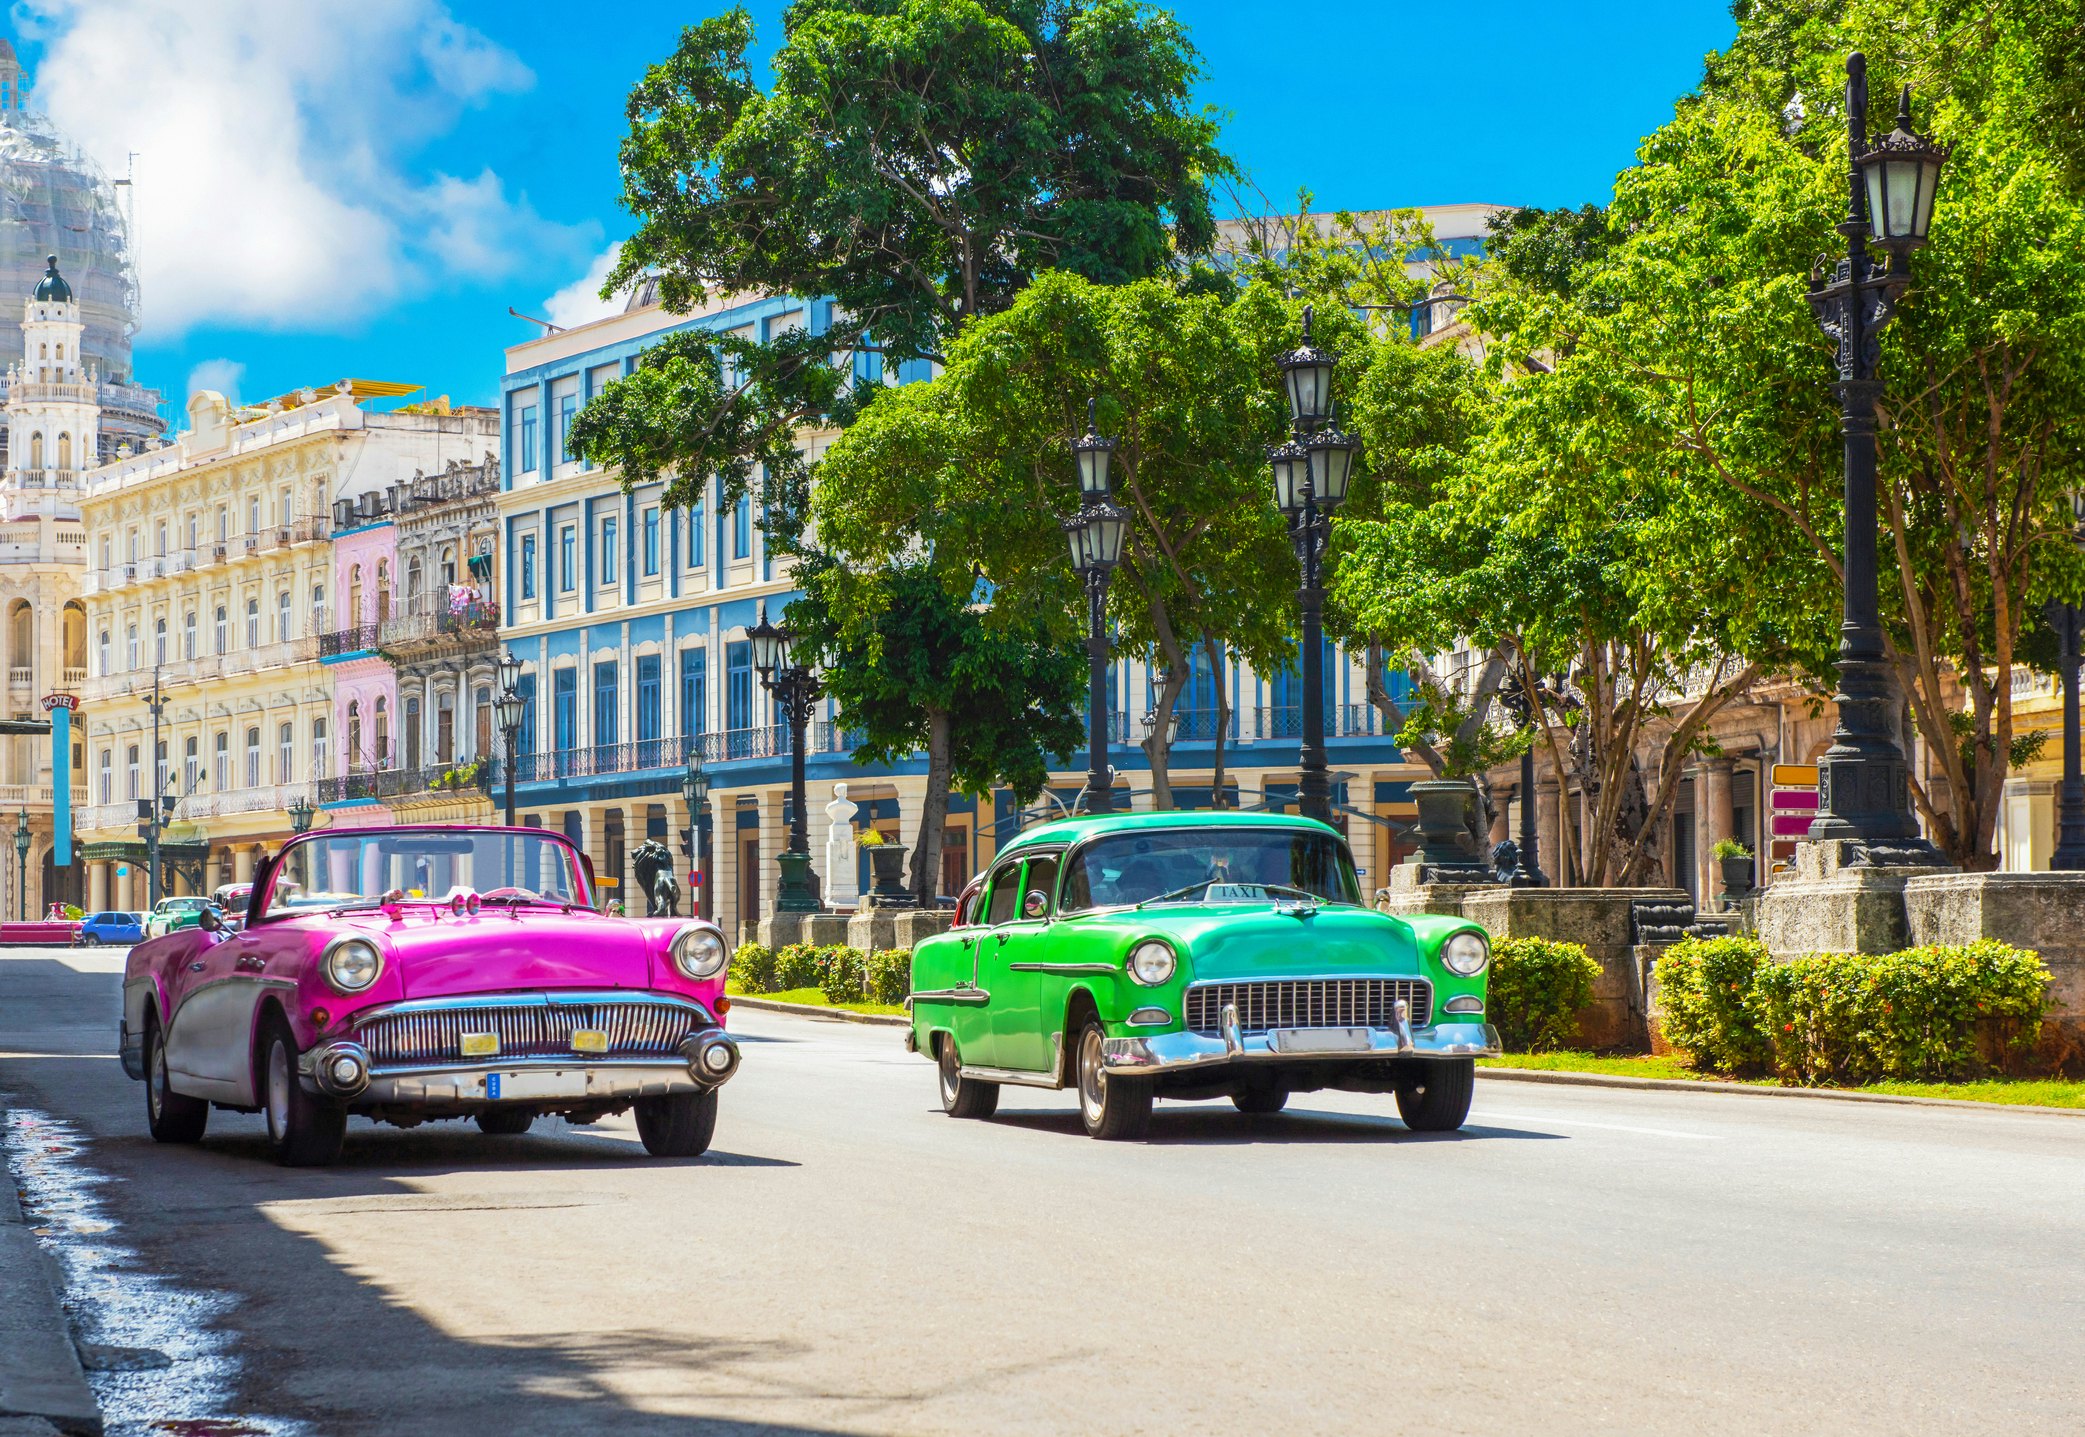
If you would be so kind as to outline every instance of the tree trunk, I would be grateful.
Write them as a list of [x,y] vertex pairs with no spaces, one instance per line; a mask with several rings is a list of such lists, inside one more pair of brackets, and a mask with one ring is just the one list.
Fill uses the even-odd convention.
[[1220,809],[1225,806],[1224,799],[1226,749],[1231,711],[1228,686],[1224,681],[1224,667],[1221,647],[1213,637],[1205,633],[1202,640],[1204,652],[1208,656],[1216,683],[1217,707],[1212,766],[1211,809]]
[[920,827],[913,849],[911,890],[922,907],[933,907],[938,892],[940,864],[949,803],[952,768],[952,720],[947,710],[929,709],[928,716],[927,770]]
[[1187,681],[1187,664],[1185,654],[1172,627],[1169,609],[1163,601],[1153,597],[1151,604],[1151,616],[1158,645],[1165,662],[1165,678],[1159,688],[1154,708],[1151,731],[1141,743],[1148,760],[1152,776],[1152,805],[1155,810],[1172,810],[1175,806],[1170,786],[1169,765],[1173,713]]

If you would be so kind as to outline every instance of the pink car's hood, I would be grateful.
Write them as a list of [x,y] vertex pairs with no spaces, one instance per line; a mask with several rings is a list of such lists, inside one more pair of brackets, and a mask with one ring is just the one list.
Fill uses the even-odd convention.
[[654,986],[651,947],[646,930],[636,923],[590,914],[524,909],[517,913],[490,909],[476,917],[430,916],[427,910],[408,908],[399,919],[357,915],[351,923],[381,935],[407,999],[517,990],[593,988],[645,989]]

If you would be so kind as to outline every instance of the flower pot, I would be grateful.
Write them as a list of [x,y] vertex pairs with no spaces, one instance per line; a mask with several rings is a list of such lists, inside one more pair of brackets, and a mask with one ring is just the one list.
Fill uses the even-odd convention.
[[780,875],[777,893],[776,910],[785,913],[806,913],[820,911],[811,873],[811,859],[809,854],[784,850],[777,858]]
[[1422,862],[1430,867],[1455,867],[1481,864],[1482,857],[1472,842],[1479,799],[1474,785],[1463,779],[1439,779],[1414,782],[1409,788],[1417,809]]
[[1733,900],[1741,899],[1751,892],[1753,885],[1753,858],[1749,855],[1735,855],[1718,858],[1718,862],[1726,898]]
[[868,896],[876,907],[908,907],[914,905],[914,898],[904,882],[903,863],[906,848],[903,844],[887,843],[866,848],[871,864],[872,888]]

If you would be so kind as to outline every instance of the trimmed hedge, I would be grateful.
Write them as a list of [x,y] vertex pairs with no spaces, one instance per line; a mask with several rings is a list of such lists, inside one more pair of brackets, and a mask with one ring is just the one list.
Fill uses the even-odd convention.
[[728,975],[743,994],[755,995],[816,987],[832,1004],[871,1002],[894,1005],[902,1003],[910,991],[911,953],[903,948],[866,953],[844,945],[795,944],[775,951],[749,941],[735,951]]
[[1508,1051],[1540,1051],[1566,1046],[1576,1033],[1576,1014],[1590,1003],[1601,968],[1582,945],[1536,937],[1503,938],[1494,945],[1487,992],[1488,1013]]
[[1944,1081],[1976,1076],[2035,1044],[2047,1009],[2049,975],[2037,954],[1988,939],[1966,945],[1921,947],[1886,955],[1817,954],[1775,964],[1755,939],[1727,939],[1676,943],[1657,962],[1662,1028],[1669,1042],[1690,1052],[1701,1065],[1739,1072],[1764,1069],[1790,1083],[1855,1084],[1880,1080]]

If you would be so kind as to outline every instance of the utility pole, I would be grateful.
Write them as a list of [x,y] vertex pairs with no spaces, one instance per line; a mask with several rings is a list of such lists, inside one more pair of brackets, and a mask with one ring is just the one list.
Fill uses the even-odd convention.
[[160,852],[163,823],[161,796],[163,782],[160,772],[160,732],[165,700],[161,687],[159,664],[155,664],[152,697],[146,702],[153,722],[150,756],[150,797],[140,803],[141,830],[147,841],[148,910],[156,908],[162,896],[162,881]]

